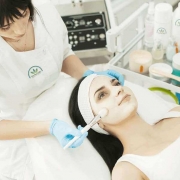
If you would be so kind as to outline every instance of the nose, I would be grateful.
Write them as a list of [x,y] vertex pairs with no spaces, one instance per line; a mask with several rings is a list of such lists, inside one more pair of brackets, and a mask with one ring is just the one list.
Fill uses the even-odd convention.
[[20,22],[15,22],[14,25],[14,32],[17,36],[20,35],[26,34],[25,33],[26,29],[26,25],[25,27],[24,23]]
[[120,95],[124,90],[122,86],[113,86],[113,95],[116,97]]

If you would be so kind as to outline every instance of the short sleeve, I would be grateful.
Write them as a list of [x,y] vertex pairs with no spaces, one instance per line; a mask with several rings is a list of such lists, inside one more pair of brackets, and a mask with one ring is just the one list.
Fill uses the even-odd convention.
[[71,46],[69,43],[68,36],[68,32],[66,27],[62,19],[61,20],[61,21],[63,29],[63,47],[64,45],[63,50],[63,59],[66,59],[68,56],[76,54],[72,51]]
[[1,115],[2,111],[0,109],[0,121],[4,119],[1,117],[2,113]]

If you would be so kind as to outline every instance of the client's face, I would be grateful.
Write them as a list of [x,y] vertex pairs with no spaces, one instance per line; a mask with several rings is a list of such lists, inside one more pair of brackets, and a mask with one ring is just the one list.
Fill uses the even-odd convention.
[[108,110],[108,115],[102,119],[102,122],[109,124],[116,124],[121,122],[135,114],[137,109],[137,102],[135,97],[131,90],[129,88],[121,86],[121,84],[115,79],[111,79],[110,77],[102,76],[97,76],[92,82],[89,93],[90,98],[90,102],[92,109],[92,110],[95,115],[103,108],[107,108]]

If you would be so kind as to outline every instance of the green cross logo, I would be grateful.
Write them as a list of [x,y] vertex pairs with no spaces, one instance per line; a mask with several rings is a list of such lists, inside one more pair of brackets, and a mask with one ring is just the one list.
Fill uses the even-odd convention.
[[166,29],[162,28],[159,28],[157,31],[158,34],[166,34],[167,32],[166,33]]
[[175,23],[176,26],[180,26],[180,19],[178,19]]
[[33,78],[38,75],[43,71],[41,67],[37,66],[33,66],[29,69],[28,73],[28,77],[31,78]]

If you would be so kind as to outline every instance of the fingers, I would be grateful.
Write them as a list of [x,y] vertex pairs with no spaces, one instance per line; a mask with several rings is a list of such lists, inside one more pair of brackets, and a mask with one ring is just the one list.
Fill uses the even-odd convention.
[[80,130],[78,129],[73,129],[71,128],[68,133],[68,135],[77,136],[81,136],[82,134]]
[[60,143],[62,147],[66,146],[67,143],[75,137],[71,135],[68,135],[64,137],[60,142]]
[[71,130],[73,129],[68,129],[68,131],[65,131],[69,133],[67,134],[66,135],[61,141],[61,145],[64,147],[67,143],[69,143],[76,135],[78,138],[73,144],[68,147],[71,148],[75,148],[81,145],[86,137],[87,137],[88,133],[86,132],[82,134],[81,131],[83,128],[83,127],[79,125],[78,128],[79,129],[75,129]]
[[[86,137],[87,137],[88,133],[89,132],[86,132],[82,134],[81,135],[70,147],[71,148],[75,148],[81,145]],[[78,131],[79,129],[80,131],[84,128],[83,127],[79,125],[78,127]]]
[[87,137],[88,133],[89,132],[86,132],[80,136],[70,147],[71,148],[75,148],[80,146],[83,142],[86,137]]
[[117,79],[121,84],[123,87],[124,83],[124,79],[123,75],[113,70],[108,70],[108,74],[113,77]]
[[83,77],[85,77],[94,73],[95,72],[89,69],[83,74]]
[[49,130],[51,134],[55,136],[61,145],[63,147],[75,137],[78,137],[77,142],[73,143],[73,146],[74,148],[80,146],[83,142],[87,135],[87,133],[82,134],[81,130],[84,128],[80,126],[78,126],[78,129],[71,127],[70,125],[63,121],[62,120],[54,119],[51,124]]
[[120,85],[124,86],[124,78],[121,74],[118,79],[118,81],[122,84]]
[[78,125],[78,130],[82,131],[81,130],[84,128],[80,125]]
[[81,131],[77,129],[67,128],[66,127],[66,131],[63,138],[60,140],[60,142],[63,147],[76,136],[79,137],[82,135]]

